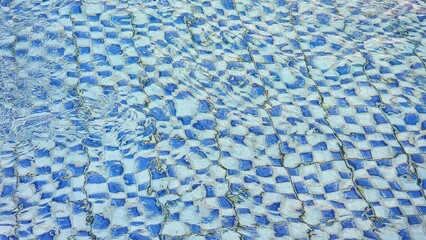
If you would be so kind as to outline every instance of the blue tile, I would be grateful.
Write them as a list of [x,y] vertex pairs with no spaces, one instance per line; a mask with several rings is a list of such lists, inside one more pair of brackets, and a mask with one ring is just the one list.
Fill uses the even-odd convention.
[[222,208],[227,209],[232,208],[232,204],[231,203],[227,198],[223,197],[218,197],[219,206]]
[[339,190],[339,184],[337,182],[329,184],[324,187],[326,193],[328,193],[335,192]]
[[256,170],[256,175],[260,176],[261,177],[271,177],[273,175],[273,171],[271,167],[258,167]]
[[92,226],[95,229],[105,229],[110,225],[110,221],[108,219],[101,215],[97,214],[94,215],[94,220]]
[[107,53],[112,55],[116,55],[121,54],[122,50],[120,46],[121,45],[115,44],[113,44],[106,47],[106,49]]

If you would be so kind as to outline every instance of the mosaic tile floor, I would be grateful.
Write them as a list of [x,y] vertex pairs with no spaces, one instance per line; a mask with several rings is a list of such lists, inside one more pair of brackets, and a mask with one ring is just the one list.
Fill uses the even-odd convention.
[[241,0],[157,0],[81,0],[0,0],[0,239],[343,239],[424,239],[426,232],[426,65],[426,2],[422,0],[277,0],[273,1]]

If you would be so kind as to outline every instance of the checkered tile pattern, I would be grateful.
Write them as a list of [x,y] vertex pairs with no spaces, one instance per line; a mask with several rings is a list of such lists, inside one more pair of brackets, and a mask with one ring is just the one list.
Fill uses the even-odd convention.
[[414,0],[341,2],[325,0],[299,1],[147,1],[123,0],[105,1],[36,1],[0,0],[0,239],[152,239],[169,238],[220,239],[293,238],[420,239],[425,235],[426,141],[426,65],[426,3]]

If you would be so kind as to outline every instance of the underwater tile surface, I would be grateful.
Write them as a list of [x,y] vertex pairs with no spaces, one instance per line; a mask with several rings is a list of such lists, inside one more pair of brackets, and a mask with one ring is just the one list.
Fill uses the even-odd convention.
[[83,1],[45,0],[0,0],[0,239],[348,239],[423,239],[426,234],[426,64],[426,2],[421,0],[276,0],[272,1],[240,0],[157,0],[87,0]]

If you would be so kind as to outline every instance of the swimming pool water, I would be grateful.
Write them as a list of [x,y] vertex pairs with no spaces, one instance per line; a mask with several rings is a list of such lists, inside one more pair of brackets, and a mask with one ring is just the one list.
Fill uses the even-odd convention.
[[48,0],[0,0],[0,239],[382,239],[423,239],[426,233],[426,164],[426,3],[421,0],[298,0],[215,0],[211,1],[193,0],[84,0],[80,1]]

